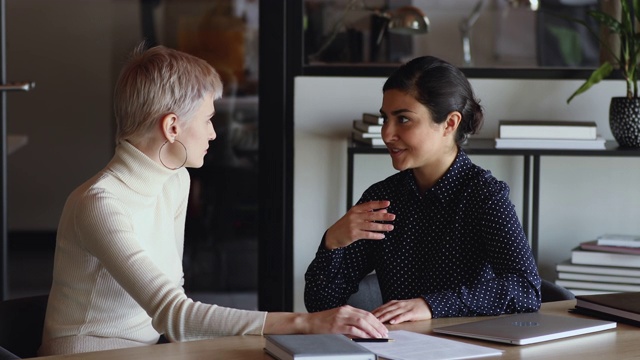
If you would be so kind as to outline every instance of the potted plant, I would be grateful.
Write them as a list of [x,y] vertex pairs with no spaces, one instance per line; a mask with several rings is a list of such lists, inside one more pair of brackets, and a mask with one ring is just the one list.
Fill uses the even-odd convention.
[[[601,35],[593,34],[599,39],[602,49],[606,50],[611,60],[605,60],[590,76],[583,85],[574,92],[568,99],[567,104],[576,96],[588,90],[592,86],[611,75],[614,69],[618,68],[626,84],[626,97],[612,97],[609,112],[609,122],[612,133],[620,146],[627,147],[640,147],[640,98],[638,98],[638,60],[640,49],[640,33],[636,32],[635,20],[640,21],[640,0],[620,0],[620,20],[601,10],[591,10],[587,14],[597,21],[616,41],[611,41],[603,32]],[[581,23],[586,26],[585,21],[575,20]]]

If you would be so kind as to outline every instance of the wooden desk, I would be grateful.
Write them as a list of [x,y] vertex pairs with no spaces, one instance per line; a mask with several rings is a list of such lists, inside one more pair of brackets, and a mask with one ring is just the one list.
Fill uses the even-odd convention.
[[[544,360],[561,358],[565,360],[577,359],[581,360],[630,359],[640,357],[640,328],[619,323],[616,329],[557,340],[522,346],[509,345],[442,335],[436,335],[430,330],[434,327],[484,319],[484,317],[477,318],[445,318],[398,325],[388,327],[393,330],[398,328],[505,350],[502,356],[482,359],[539,359]],[[166,359],[185,360],[198,359],[253,360],[257,359],[274,360],[263,352],[264,338],[259,336],[235,336],[208,340],[167,344],[62,356],[49,357],[45,359],[78,359],[97,360],[126,359],[130,360],[143,359],[161,360]],[[566,316],[580,316],[566,312],[575,305],[575,300],[569,300],[543,304],[541,312]]]

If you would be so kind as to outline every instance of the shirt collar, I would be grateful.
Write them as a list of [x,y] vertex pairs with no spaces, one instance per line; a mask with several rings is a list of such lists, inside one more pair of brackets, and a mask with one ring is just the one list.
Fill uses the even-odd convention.
[[459,148],[455,160],[445,173],[436,183],[433,187],[427,190],[424,196],[420,194],[413,171],[411,169],[405,170],[410,187],[416,196],[427,198],[437,198],[444,202],[454,196],[462,186],[464,175],[473,165],[473,164],[462,148]]
[[151,196],[160,192],[168,179],[180,171],[187,171],[183,168],[176,170],[172,170],[164,167],[151,159],[127,141],[122,141],[116,146],[115,155],[107,166],[106,171],[118,178],[133,190],[143,195]]

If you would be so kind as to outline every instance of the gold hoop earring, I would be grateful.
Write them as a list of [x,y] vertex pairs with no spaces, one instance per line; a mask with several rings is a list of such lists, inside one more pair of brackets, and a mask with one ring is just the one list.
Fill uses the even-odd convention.
[[178,140],[175,140],[175,142],[179,143],[183,148],[185,152],[185,158],[183,162],[180,166],[173,168],[168,166],[163,162],[161,154],[164,147],[169,141],[167,139],[162,145],[159,150],[159,159],[162,165],[166,168],[172,170],[176,170],[181,168],[186,164],[188,157],[188,155],[186,147],[183,143]]

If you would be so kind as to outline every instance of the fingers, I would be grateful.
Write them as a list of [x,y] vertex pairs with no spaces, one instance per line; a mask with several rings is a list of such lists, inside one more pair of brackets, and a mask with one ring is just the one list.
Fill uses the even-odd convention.
[[342,333],[356,337],[364,337],[383,338],[388,336],[388,330],[383,323],[370,313],[366,311],[348,306],[342,306],[339,311],[341,311],[347,320],[345,322],[345,327]]
[[430,319],[432,315],[428,305],[422,298],[415,298],[417,299],[403,300],[399,301],[395,300],[391,301],[372,311],[372,314],[378,318],[383,323],[398,324],[407,321],[414,321]]
[[372,313],[375,317],[383,323],[387,323],[393,318],[403,312],[399,305],[399,301],[393,300],[373,310]]
[[318,333],[340,333],[355,337],[374,338],[388,337],[388,329],[378,319],[369,312],[346,305],[345,306],[316,313],[309,314],[312,318],[311,322],[312,326],[311,332]]
[[371,201],[367,202],[354,206],[354,208],[358,208],[360,212],[361,211],[373,211],[385,209],[390,206],[390,201],[386,200],[381,200],[379,201]]
[[390,205],[390,201],[385,200],[383,201],[372,201],[361,204],[358,205],[349,210],[349,216],[353,225],[353,229],[355,230],[354,239],[360,239],[364,238],[369,239],[384,239],[384,234],[379,233],[393,230],[394,226],[391,224],[385,223],[387,222],[395,220],[395,214],[388,213],[386,208]]
[[388,212],[387,208],[389,207],[391,201],[385,200],[381,201],[373,201],[367,202],[353,206],[347,213],[357,217],[364,216],[363,219],[367,221],[391,221],[395,219],[395,215]]
[[392,231],[395,227],[388,222],[395,220],[395,214],[388,213],[387,208],[391,202],[387,200],[381,201],[372,201],[360,204],[353,207],[340,219],[328,229],[325,238],[325,247],[331,250],[337,248],[346,246],[360,239],[379,240],[386,238],[384,232]]

